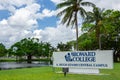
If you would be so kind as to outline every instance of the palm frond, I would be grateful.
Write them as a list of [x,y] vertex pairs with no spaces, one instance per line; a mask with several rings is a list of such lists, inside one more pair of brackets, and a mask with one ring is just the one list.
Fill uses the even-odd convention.
[[91,27],[88,31],[89,32],[95,31],[96,27],[95,25]]
[[81,16],[81,17],[85,18],[87,14],[87,13],[81,6],[78,10]]
[[63,15],[67,13],[68,10],[68,12],[72,11],[73,7],[72,9],[72,6],[68,6],[70,7],[67,7],[61,11],[57,14],[58,17]]
[[61,8],[65,7],[70,6],[76,1],[74,0],[68,0],[66,1],[65,1],[61,3],[58,4],[56,8],[58,9]]
[[[62,20],[62,22],[60,23],[65,24],[65,22],[67,26],[69,26],[72,20],[72,16],[71,15],[73,14],[68,14],[71,16],[69,16],[66,14]],[[68,16],[68,17],[67,18],[67,16]]]
[[84,0],[78,0],[78,3],[80,3]]
[[71,13],[67,23],[67,26],[69,26],[72,19],[72,13]]
[[94,7],[96,5],[90,2],[81,2],[81,5],[84,6],[90,6]]
[[66,9],[66,13],[65,13],[63,18],[62,21],[63,24],[67,23],[68,26],[72,18],[72,16],[74,11],[73,11],[72,7],[70,7]]
[[68,8],[70,7],[66,8],[58,13],[57,16],[59,17],[66,13],[67,9],[70,9]]
[[84,21],[84,23],[90,23],[94,22],[94,18],[95,20],[94,15],[92,12],[87,12],[87,16]]
[[71,21],[71,23],[72,29],[75,24],[75,19]]
[[93,28],[95,25],[91,23],[92,24],[87,23],[83,23],[85,24],[82,24],[82,29],[80,30],[85,31],[91,32],[92,29],[95,29]]

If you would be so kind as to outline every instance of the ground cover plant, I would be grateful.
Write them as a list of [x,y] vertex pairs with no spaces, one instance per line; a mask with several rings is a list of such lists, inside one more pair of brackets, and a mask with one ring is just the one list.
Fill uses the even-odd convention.
[[104,69],[100,70],[100,73],[105,75],[93,75],[89,74],[91,75],[81,74],[67,74],[67,75],[65,78],[64,75],[61,73],[56,73],[56,72],[61,70],[56,68],[55,69],[50,66],[46,67],[29,68],[18,69],[4,70],[0,70],[0,80],[120,80],[119,71],[120,73],[120,63],[115,63],[114,65],[114,69]]

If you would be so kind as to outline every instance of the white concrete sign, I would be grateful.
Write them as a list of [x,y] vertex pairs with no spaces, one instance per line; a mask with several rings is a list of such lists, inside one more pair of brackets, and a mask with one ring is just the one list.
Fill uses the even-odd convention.
[[86,68],[90,69],[88,68],[97,69],[112,69],[113,67],[113,51],[111,50],[99,50],[95,51],[81,51],[65,52],[54,52],[53,55],[53,67],[62,67],[77,68]]

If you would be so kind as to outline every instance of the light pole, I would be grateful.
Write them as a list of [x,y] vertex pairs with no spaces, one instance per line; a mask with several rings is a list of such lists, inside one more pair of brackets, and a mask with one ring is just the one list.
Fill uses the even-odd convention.
[[117,50],[117,48],[118,36],[116,36],[115,38],[116,46],[115,44],[116,48]]
[[101,51],[101,33],[99,36],[99,48]]
[[101,51],[101,37],[105,34],[100,34],[99,37],[99,48]]

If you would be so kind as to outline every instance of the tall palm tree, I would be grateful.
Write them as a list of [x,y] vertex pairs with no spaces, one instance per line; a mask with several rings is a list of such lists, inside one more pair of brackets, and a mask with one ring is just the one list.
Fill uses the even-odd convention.
[[63,16],[63,18],[61,22],[62,24],[66,24],[66,26],[70,26],[71,24],[72,28],[74,25],[76,29],[76,42],[77,40],[76,44],[76,48],[78,51],[78,15],[79,15],[83,18],[85,18],[86,14],[86,12],[84,8],[82,7],[85,6],[94,6],[94,4],[90,2],[85,2],[82,0],[63,0],[65,1],[57,5],[57,9],[64,8],[63,10],[58,13],[58,16]]
[[105,29],[103,25],[102,24],[103,18],[104,20],[104,14],[103,16],[104,9],[101,9],[95,6],[93,8],[93,12],[87,12],[87,17],[84,22],[83,24],[89,24],[86,26],[84,27],[88,27],[88,25],[92,24],[95,24],[90,27],[89,28],[88,30],[89,32],[94,31],[95,31],[96,38],[99,48],[100,49],[101,49],[100,44],[100,35],[101,37],[100,33],[101,34],[100,30],[102,26],[104,29]]

